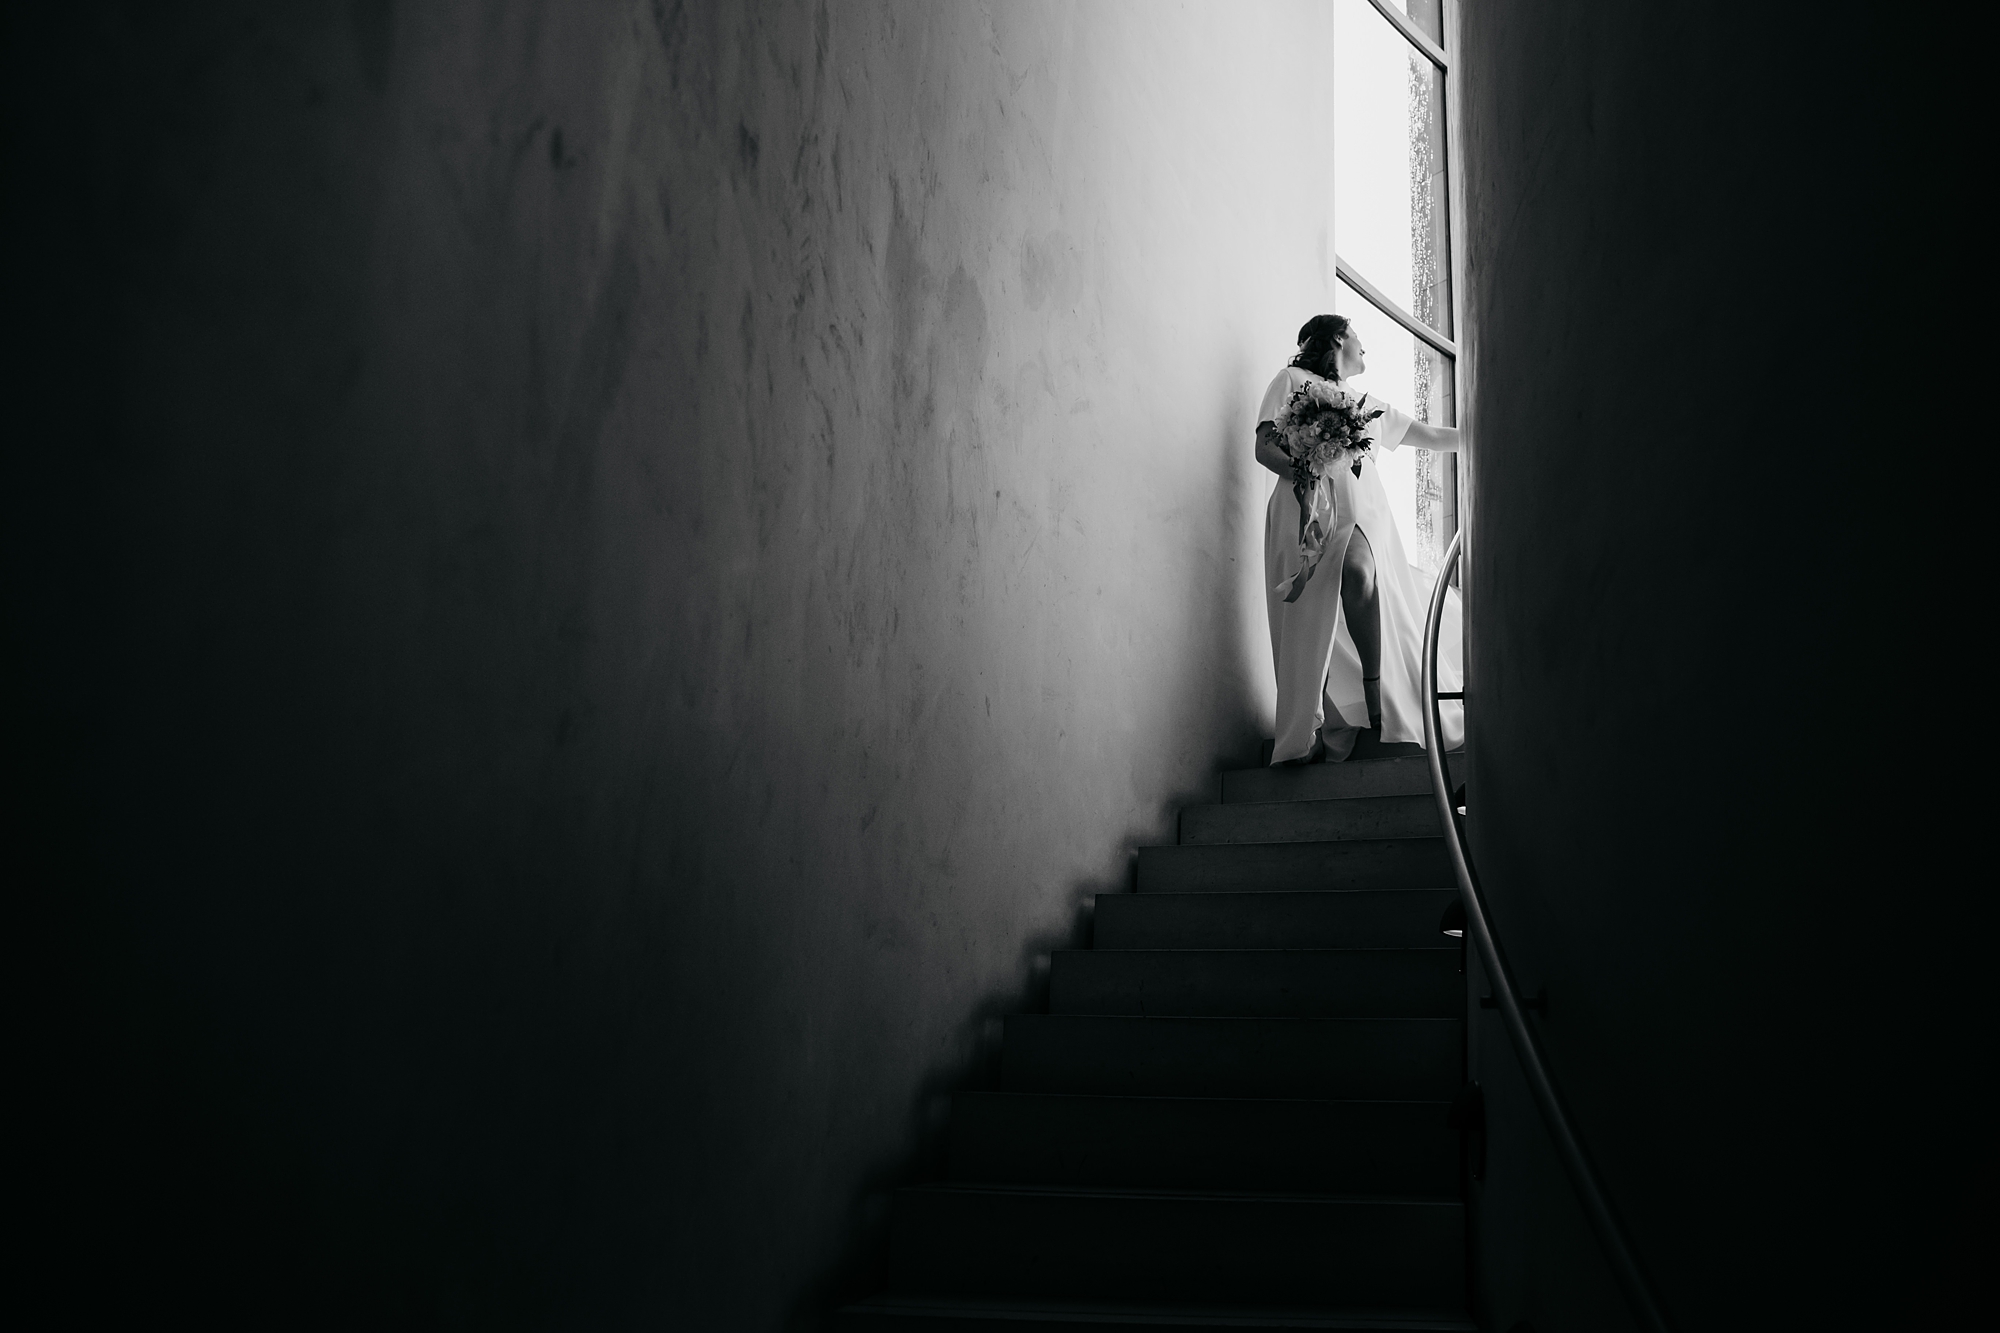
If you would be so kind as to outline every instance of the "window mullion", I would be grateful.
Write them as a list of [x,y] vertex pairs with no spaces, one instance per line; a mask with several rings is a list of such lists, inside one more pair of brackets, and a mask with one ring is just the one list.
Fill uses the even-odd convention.
[[1409,19],[1386,0],[1369,0],[1370,4],[1408,41],[1441,70],[1449,71],[1448,57],[1440,46],[1411,23]]
[[1336,276],[1358,294],[1409,332],[1454,361],[1458,355],[1456,343],[1435,330],[1396,304],[1336,253]]

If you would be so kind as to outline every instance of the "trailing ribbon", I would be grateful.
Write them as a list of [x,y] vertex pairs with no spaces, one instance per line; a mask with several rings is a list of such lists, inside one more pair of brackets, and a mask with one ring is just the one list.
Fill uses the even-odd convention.
[[[1295,479],[1293,487],[1299,510],[1299,539],[1301,567],[1290,580],[1275,585],[1273,590],[1288,589],[1283,600],[1287,603],[1295,602],[1303,592],[1324,554],[1326,542],[1330,534],[1328,526],[1321,521],[1319,502],[1323,489],[1316,478],[1310,493],[1303,482]],[[1332,516],[1330,488],[1326,488],[1328,502],[1326,518],[1330,520]]]
[[[1321,559],[1330,531],[1334,505],[1331,486],[1325,484],[1324,470],[1340,462],[1348,462],[1355,477],[1361,477],[1365,457],[1375,443],[1367,432],[1369,425],[1384,414],[1384,408],[1366,409],[1366,396],[1356,397],[1334,383],[1312,376],[1296,386],[1272,420],[1281,448],[1292,459],[1293,487],[1300,511],[1299,543],[1301,567],[1288,583],[1276,585],[1272,591],[1286,590],[1285,603],[1297,601]],[[1323,492],[1327,498],[1323,523],[1319,500]]]

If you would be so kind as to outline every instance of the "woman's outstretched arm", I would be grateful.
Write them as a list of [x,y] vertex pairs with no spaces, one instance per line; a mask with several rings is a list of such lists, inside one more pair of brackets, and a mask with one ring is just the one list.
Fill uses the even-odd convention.
[[1408,428],[1404,443],[1415,447],[1433,451],[1458,452],[1461,447],[1461,437],[1458,428],[1431,425],[1426,423],[1413,421]]
[[1255,453],[1258,462],[1282,478],[1289,478],[1291,474],[1291,459],[1278,443],[1274,425],[1269,421],[1259,422],[1256,431]]

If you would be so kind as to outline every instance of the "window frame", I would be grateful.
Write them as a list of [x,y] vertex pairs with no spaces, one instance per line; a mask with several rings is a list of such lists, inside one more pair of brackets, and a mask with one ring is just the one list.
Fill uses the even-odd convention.
[[[1448,275],[1450,327],[1461,337],[1449,337],[1400,307],[1338,253],[1338,236],[1334,237],[1335,280],[1448,360],[1451,377],[1451,422],[1465,435],[1468,400],[1461,345],[1464,334],[1462,239],[1463,197],[1460,168],[1463,139],[1458,116],[1459,82],[1451,52],[1457,48],[1460,0],[1441,0],[1439,14],[1442,42],[1433,40],[1389,0],[1368,0],[1369,5],[1420,55],[1439,71],[1443,79],[1445,146],[1445,269]],[[1441,552],[1468,517],[1466,474],[1454,453],[1440,455],[1443,532],[1433,537]]]

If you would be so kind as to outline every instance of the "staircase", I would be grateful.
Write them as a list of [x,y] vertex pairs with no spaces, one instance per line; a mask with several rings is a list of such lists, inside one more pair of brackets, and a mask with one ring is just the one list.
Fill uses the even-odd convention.
[[1424,758],[1420,755],[1224,774],[1220,803],[1184,809],[1177,844],[1140,850],[1135,892],[1096,897],[1093,947],[1052,956],[1048,1012],[1006,1019],[1000,1089],[954,1098],[946,1180],[898,1190],[893,1206],[886,1292],[836,1315],[841,1333],[1296,1329],[1470,1330],[1460,1142],[1447,1117],[1463,1079],[1466,1001],[1460,951],[1437,927],[1454,892]]

